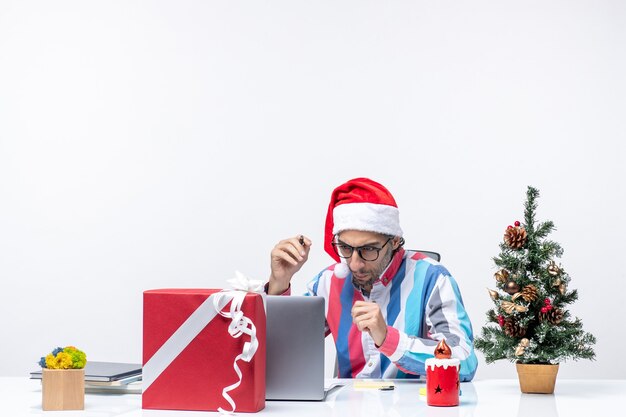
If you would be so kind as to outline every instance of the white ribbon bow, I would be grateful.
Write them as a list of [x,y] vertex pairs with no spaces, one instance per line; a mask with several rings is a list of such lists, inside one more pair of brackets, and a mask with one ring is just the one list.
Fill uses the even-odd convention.
[[[241,384],[242,378],[242,373],[237,363],[240,360],[250,362],[257,350],[259,344],[256,334],[256,326],[241,310],[247,292],[263,293],[263,281],[257,280],[251,280],[237,270],[234,279],[227,280],[235,290],[224,290],[216,294],[214,301],[215,310],[222,316],[231,319],[228,329],[229,334],[234,338],[238,338],[245,334],[250,336],[250,342],[245,342],[241,353],[233,360],[233,367],[238,377],[238,381],[233,384],[223,388],[222,395],[228,402],[232,408],[232,411],[227,411],[220,407],[218,411],[224,414],[231,414],[235,412],[236,406],[234,401],[228,392],[235,389]],[[232,298],[229,312],[222,311],[222,306],[225,304],[221,302],[222,297]]]
[[252,280],[247,277],[239,271],[235,271],[235,277],[227,281],[231,285],[233,289],[238,290],[263,294],[264,290],[264,282],[261,280]]

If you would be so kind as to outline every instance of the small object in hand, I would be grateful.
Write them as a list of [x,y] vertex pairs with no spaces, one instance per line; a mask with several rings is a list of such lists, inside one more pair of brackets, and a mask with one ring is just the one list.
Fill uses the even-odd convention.
[[300,235],[299,238],[299,243],[303,246],[305,246],[305,243],[303,235]]

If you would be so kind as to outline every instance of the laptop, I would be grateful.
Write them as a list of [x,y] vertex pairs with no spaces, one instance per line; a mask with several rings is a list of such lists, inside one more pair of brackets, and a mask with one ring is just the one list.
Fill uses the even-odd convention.
[[310,296],[267,296],[267,350],[266,373],[266,400],[289,400],[320,401],[325,399],[324,378],[325,324],[325,302],[322,297]]

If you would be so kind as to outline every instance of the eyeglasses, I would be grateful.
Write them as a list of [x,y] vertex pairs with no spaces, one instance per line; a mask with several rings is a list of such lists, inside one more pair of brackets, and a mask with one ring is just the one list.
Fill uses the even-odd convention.
[[344,243],[340,241],[332,243],[333,248],[338,256],[345,259],[352,257],[354,251],[356,250],[360,257],[362,259],[366,261],[374,261],[378,259],[380,252],[384,247],[388,243],[394,238],[390,237],[380,248],[378,247],[368,245],[357,247],[353,247]]

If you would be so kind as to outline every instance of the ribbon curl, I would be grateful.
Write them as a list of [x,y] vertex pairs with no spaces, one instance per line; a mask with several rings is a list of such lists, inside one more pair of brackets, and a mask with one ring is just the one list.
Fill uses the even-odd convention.
[[[242,353],[235,357],[233,364],[233,368],[238,377],[238,381],[231,385],[225,387],[222,391],[222,395],[230,405],[232,409],[231,412],[220,407],[218,411],[224,414],[231,414],[235,412],[236,406],[235,402],[228,393],[238,387],[242,381],[242,373],[237,363],[240,360],[247,362],[251,361],[258,348],[259,344],[256,334],[256,326],[241,310],[245,297],[248,292],[258,293],[262,294],[263,288],[263,282],[259,280],[251,280],[237,270],[234,278],[227,281],[233,286],[234,290],[224,290],[216,294],[214,300],[214,309],[222,316],[231,320],[228,329],[229,334],[234,338],[238,338],[245,334],[250,336],[250,341],[244,343]],[[223,311],[221,307],[225,304],[221,302],[222,297],[232,298],[229,312]]]

